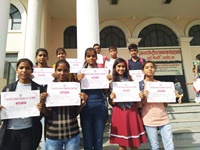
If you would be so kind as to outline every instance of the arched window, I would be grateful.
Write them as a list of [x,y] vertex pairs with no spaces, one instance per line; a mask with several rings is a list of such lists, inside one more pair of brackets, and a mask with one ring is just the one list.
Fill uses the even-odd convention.
[[21,28],[21,15],[19,10],[12,4],[10,6],[9,20],[9,24],[8,29],[11,30],[20,30]]
[[100,44],[102,48],[107,48],[111,46],[122,47],[126,47],[126,44],[125,35],[122,30],[118,28],[113,26],[108,26],[110,27],[105,27],[100,33]]
[[139,41],[139,46],[142,47],[151,47],[168,46],[178,46],[179,44],[177,38],[177,37],[173,31],[169,28],[163,25],[159,24],[151,24],[153,25],[149,25],[143,29],[141,31],[139,34],[139,38],[142,38],[140,42]]
[[189,31],[189,37],[193,37],[193,38],[190,43],[190,45],[195,46],[196,45],[200,45],[200,25],[195,25],[191,27]]
[[67,28],[66,28],[64,32],[64,48],[77,48],[77,30],[76,26],[71,26]]

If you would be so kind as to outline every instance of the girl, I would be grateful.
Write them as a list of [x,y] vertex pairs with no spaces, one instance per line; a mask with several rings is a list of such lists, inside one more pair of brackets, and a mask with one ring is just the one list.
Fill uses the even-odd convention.
[[[4,120],[3,125],[0,129],[0,149],[3,150],[36,150],[39,144],[41,138],[42,132],[42,126],[40,121],[40,117],[30,117],[28,118],[18,118],[14,119]],[[31,80],[31,74],[33,71],[33,64],[29,59],[23,58],[18,61],[16,65],[16,71],[18,75],[18,79],[17,81],[6,86],[4,88],[2,92],[11,91],[25,91],[36,90],[40,89],[40,102],[37,106],[40,111],[41,111],[44,105],[41,101],[44,101],[46,97],[43,87],[39,85]],[[0,106],[0,110],[2,107],[4,106]]]
[[[200,54],[196,55],[196,61],[194,63],[194,69],[195,67],[194,76],[194,80],[195,82],[197,78],[200,78]],[[196,94],[195,101],[196,103],[200,103],[200,91],[196,91],[195,89]]]
[[48,51],[47,50],[43,48],[39,48],[36,52],[36,61],[37,59],[36,66],[38,68],[50,68],[47,66],[48,56]]
[[194,81],[197,80],[195,79],[200,77],[200,62],[199,64],[200,58],[200,54],[199,54],[197,55],[196,56],[196,60],[194,64],[195,71],[194,74]]
[[[112,99],[113,109],[111,125],[110,143],[119,145],[119,150],[126,150],[129,146],[131,150],[137,150],[137,147],[139,147],[141,143],[145,143],[146,142],[146,138],[145,133],[141,119],[139,114],[137,110],[137,103],[130,102],[126,102],[114,103],[113,100],[116,96],[114,92],[113,91],[110,95],[111,101]],[[127,82],[132,81],[132,80],[127,69],[127,65],[125,60],[121,58],[117,58],[114,63],[113,66],[113,75],[112,73],[113,82]]]
[[[45,118],[46,126],[45,124],[46,130],[46,150],[63,150],[63,147],[65,143],[65,149],[68,150],[79,150],[80,142],[79,126],[78,125],[77,116],[80,112],[84,105],[87,99],[87,95],[84,93],[80,93],[80,97],[82,101],[81,105],[79,106],[69,106],[59,107],[45,108],[44,110]],[[67,77],[69,73],[70,69],[69,63],[65,60],[59,60],[55,65],[55,78],[54,82],[68,82],[68,78]]]
[[[92,89],[88,90],[82,90],[88,95],[88,99],[86,104],[81,113],[81,123],[83,136],[84,148],[86,150],[102,150],[103,139],[103,135],[106,121],[107,117],[107,108],[105,104],[105,100],[106,100],[103,89]],[[97,64],[96,62],[97,58],[97,54],[96,50],[92,48],[88,48],[85,52],[85,59],[84,68],[97,68]],[[84,74],[79,74],[78,77],[78,81],[79,81],[83,78]]]
[[[64,48],[58,48],[56,51],[56,56],[58,60],[66,60],[67,56],[67,54]],[[76,82],[77,80],[77,74],[75,73],[69,73],[68,76],[68,80],[72,82]],[[55,68],[55,64],[54,63],[53,68]],[[54,77],[54,74],[53,75]]]
[[[145,90],[145,86],[144,86],[146,82],[159,82],[154,79],[154,75],[156,68],[154,63],[150,61],[147,61],[142,67],[143,72],[145,76],[145,78],[143,81],[143,85],[144,87],[140,89],[144,89],[144,90],[140,92],[140,97],[142,100],[142,116],[143,122],[145,126],[146,131],[149,139],[151,150],[159,150],[158,131],[159,128],[162,139],[164,147],[165,150],[174,150],[174,145],[173,140],[172,129],[170,123],[164,103],[147,103],[147,98],[148,92],[149,91]],[[177,96],[177,91],[176,94]]]

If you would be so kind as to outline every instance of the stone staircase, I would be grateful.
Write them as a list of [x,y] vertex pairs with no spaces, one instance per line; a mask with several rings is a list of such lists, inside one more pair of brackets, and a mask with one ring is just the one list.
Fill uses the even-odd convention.
[[[168,113],[172,127],[173,133],[174,142],[175,146],[175,150],[200,150],[200,104],[192,103],[185,103],[181,104],[169,104],[167,108]],[[104,135],[104,137],[103,150],[114,150],[118,149],[118,146],[109,144],[109,140],[110,126],[108,125],[105,130]],[[144,143],[146,144],[142,144],[139,150],[149,150],[150,148],[149,143]],[[161,140],[161,136],[160,139],[160,150],[164,150]],[[81,145],[81,150],[83,150],[82,143]]]

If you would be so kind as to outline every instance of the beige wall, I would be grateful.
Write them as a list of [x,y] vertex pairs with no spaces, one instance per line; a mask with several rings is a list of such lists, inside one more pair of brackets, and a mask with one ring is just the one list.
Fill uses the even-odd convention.
[[[75,18],[67,19],[56,18],[52,17],[48,10],[48,0],[43,0],[43,8],[42,21],[41,42],[41,47],[43,47],[47,49],[49,53],[49,58],[48,65],[51,66],[57,61],[55,52],[58,47],[63,47],[63,35],[66,28],[73,25],[76,25],[76,20]],[[128,17],[130,18],[100,18],[100,27],[104,22],[112,20],[119,22],[124,25],[127,31],[129,37],[125,37],[128,38],[134,38],[131,36],[136,36],[131,34],[135,32],[135,31],[140,23],[150,18],[140,17],[132,17],[134,18]],[[7,47],[6,51],[9,52],[19,52],[23,54],[23,46],[25,42],[22,33],[18,32],[10,32],[8,33],[7,42]],[[189,24],[193,21],[198,19],[200,18],[194,18],[180,17],[176,18],[168,17],[169,18],[164,18],[166,19],[177,26],[180,31],[183,32],[183,36],[185,36],[185,31],[188,25]],[[121,58],[127,59],[129,58],[129,54],[127,48],[127,47],[123,48],[118,48],[118,57],[123,57]],[[200,46],[196,47],[197,46],[191,46],[191,49],[189,49],[191,52],[192,58],[195,58],[196,55],[200,53]],[[67,49],[67,57],[70,58],[76,58],[77,53],[77,49]],[[26,11],[28,4],[28,0],[20,0]],[[108,48],[102,48],[102,54],[109,57]],[[188,59],[186,63],[191,63],[192,60]],[[186,70],[191,70],[191,68],[183,68]],[[114,26],[116,24],[110,24]],[[87,34],[86,37],[87,39]],[[192,76],[191,79],[192,81]]]

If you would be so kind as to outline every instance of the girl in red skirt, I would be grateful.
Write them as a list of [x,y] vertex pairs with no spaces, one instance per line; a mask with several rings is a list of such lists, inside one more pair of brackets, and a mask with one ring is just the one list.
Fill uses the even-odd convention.
[[[137,110],[137,103],[131,102],[122,102],[114,103],[113,100],[116,96],[114,92],[110,93],[111,102],[113,105],[113,109],[111,125],[110,142],[112,144],[118,144],[119,146],[119,150],[125,150],[130,147],[131,150],[137,150],[141,143],[145,143],[146,141],[146,137],[142,122],[139,114]],[[132,78],[131,78],[127,69],[127,65],[125,60],[121,58],[117,58],[114,63],[113,66],[112,82],[128,82],[132,81]]]

